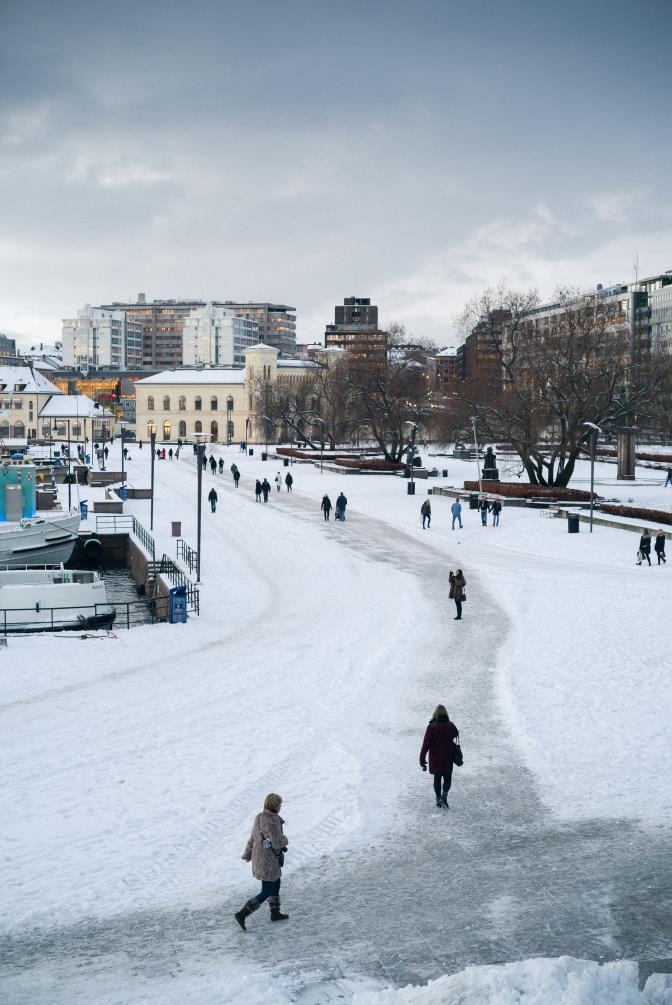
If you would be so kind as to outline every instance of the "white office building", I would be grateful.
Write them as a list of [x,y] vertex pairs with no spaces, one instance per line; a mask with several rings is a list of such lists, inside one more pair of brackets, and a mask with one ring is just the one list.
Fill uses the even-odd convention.
[[244,353],[247,348],[259,342],[259,326],[255,320],[236,314],[235,311],[208,303],[205,307],[194,309],[184,321],[183,336],[183,363],[187,366],[218,366],[231,367],[244,366],[245,360]]
[[112,368],[122,368],[142,365],[142,323],[129,319],[123,311],[112,311],[88,305],[77,312],[77,319],[64,319],[62,330],[63,366],[80,368],[88,366]]

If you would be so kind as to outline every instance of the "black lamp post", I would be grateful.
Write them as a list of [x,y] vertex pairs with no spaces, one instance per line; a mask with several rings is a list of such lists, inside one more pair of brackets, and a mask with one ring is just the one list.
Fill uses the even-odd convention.
[[67,419],[68,441],[68,473],[67,477],[68,483],[68,508],[71,509],[71,448],[70,425],[70,418]]
[[246,445],[246,453],[249,453],[249,442],[251,437],[252,425],[252,420],[248,417],[246,420],[246,435],[245,439]]
[[122,487],[125,483],[125,468],[124,445],[124,423],[123,421],[119,423],[120,428],[121,446],[121,479]]
[[323,462],[324,440],[324,434],[325,420],[321,418],[316,419],[321,425],[320,460],[320,469],[321,475],[323,472]]
[[597,444],[598,434],[602,432],[601,428],[592,422],[585,421],[581,424],[591,429],[591,454],[590,452],[591,466],[590,497],[590,519],[589,524],[590,528],[589,533],[593,532],[594,489],[594,473],[595,457]]
[[208,434],[200,433],[196,433],[195,436],[197,443],[197,575],[196,582],[200,584],[201,576],[201,555],[202,509],[202,485],[203,459],[205,448],[205,439]]
[[265,459],[267,459],[268,449],[268,443],[270,436],[269,434],[272,432],[274,425],[273,420],[264,414],[263,418],[265,419],[265,434],[266,438],[265,445]]
[[405,424],[411,426],[412,428],[411,440],[409,450],[410,472],[410,482],[408,486],[408,495],[415,495],[414,475],[414,463],[415,441],[417,430],[417,423],[408,420]]
[[227,429],[226,442],[227,446],[231,446],[231,418],[233,403],[232,399],[227,399]]
[[155,467],[155,455],[156,433],[156,427],[154,421],[148,422],[148,429],[150,440],[151,462],[151,483],[150,506],[150,530],[153,530],[154,502],[154,489]]

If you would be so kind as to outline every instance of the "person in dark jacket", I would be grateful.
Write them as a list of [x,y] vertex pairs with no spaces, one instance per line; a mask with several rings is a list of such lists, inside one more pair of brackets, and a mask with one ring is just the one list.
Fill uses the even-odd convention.
[[502,507],[501,500],[495,499],[492,504],[491,509],[493,516],[493,527],[499,525],[499,520]]
[[234,486],[237,488],[239,484],[240,476],[240,472],[237,466],[233,472],[234,484]]
[[457,612],[455,620],[461,620],[462,616],[462,605],[464,598],[464,589],[466,585],[466,580],[460,568],[454,574],[451,570],[449,574],[449,580],[450,586],[449,593],[449,597],[455,601]]
[[242,929],[246,930],[245,920],[268,898],[270,908],[270,920],[274,922],[287,920],[289,916],[280,911],[280,895],[281,873],[284,862],[284,853],[288,844],[288,840],[283,833],[284,820],[278,815],[282,805],[282,798],[273,792],[265,798],[263,811],[256,816],[253,823],[251,835],[242,856],[243,860],[251,862],[253,875],[262,885],[260,893],[247,901],[241,910],[235,913],[234,917]]
[[646,559],[650,567],[651,565],[651,536],[648,530],[644,530],[641,536],[639,549],[642,561]]
[[261,485],[264,503],[267,503],[271,487],[270,483],[265,477]]
[[433,776],[433,780],[437,807],[443,807],[448,808],[447,794],[451,787],[455,743],[459,741],[459,732],[454,723],[450,721],[446,708],[439,704],[435,709],[425,733],[420,754],[420,765],[423,771],[427,770],[426,757],[429,752],[429,771]]
[[261,481],[257,478],[255,486],[255,496],[256,502],[261,502],[262,490],[262,486]]
[[208,499],[210,502],[211,508],[211,512],[215,513],[218,497],[217,493],[214,487],[212,487],[208,495]]
[[204,452],[202,456],[202,469],[205,471],[207,467],[207,458],[205,452]]
[[430,500],[426,499],[421,506],[422,524],[424,530],[426,525],[429,528],[431,525],[431,505]]
[[329,497],[326,493],[322,498],[321,509],[324,514],[324,520],[329,522],[332,505]]
[[213,476],[216,472],[217,468],[217,462],[214,456],[215,455],[211,455],[209,461],[211,469]]
[[347,503],[347,499],[342,492],[341,492],[337,498],[335,508],[335,518],[341,522],[345,522],[345,515]]
[[481,522],[483,526],[487,526],[487,515],[490,510],[490,506],[485,496],[482,496],[479,501],[479,506],[481,518]]
[[173,451],[172,447],[171,447],[168,452],[168,457],[171,462],[173,458]]
[[285,481],[287,492],[292,492],[293,476],[288,472],[285,477]]
[[655,550],[659,566],[661,563],[666,564],[665,547],[666,536],[663,530],[660,528],[656,535],[655,542]]
[[218,462],[218,470],[220,475],[222,475],[224,470],[224,462],[223,458],[220,457],[219,461]]

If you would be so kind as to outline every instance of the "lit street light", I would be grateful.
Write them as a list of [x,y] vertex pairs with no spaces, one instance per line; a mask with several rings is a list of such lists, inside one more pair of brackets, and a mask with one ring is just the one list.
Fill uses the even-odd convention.
[[590,455],[591,461],[590,505],[589,533],[593,533],[594,487],[594,466],[598,435],[603,431],[600,427],[593,423],[585,420],[582,425],[591,429],[591,451]]

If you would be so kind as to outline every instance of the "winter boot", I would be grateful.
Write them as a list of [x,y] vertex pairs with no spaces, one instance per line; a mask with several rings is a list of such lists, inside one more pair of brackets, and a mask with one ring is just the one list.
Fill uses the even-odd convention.
[[245,919],[260,907],[260,902],[253,898],[248,900],[242,909],[234,915],[235,919],[243,930],[246,931]]
[[280,901],[279,896],[269,896],[270,918],[272,922],[288,920],[289,915],[285,914],[280,911]]
[[447,799],[447,791],[449,790],[444,790],[442,791],[441,800],[440,799],[441,803],[447,810],[449,806]]
[[440,797],[438,795],[436,798],[436,804],[437,808],[441,808],[442,806],[442,802]]

